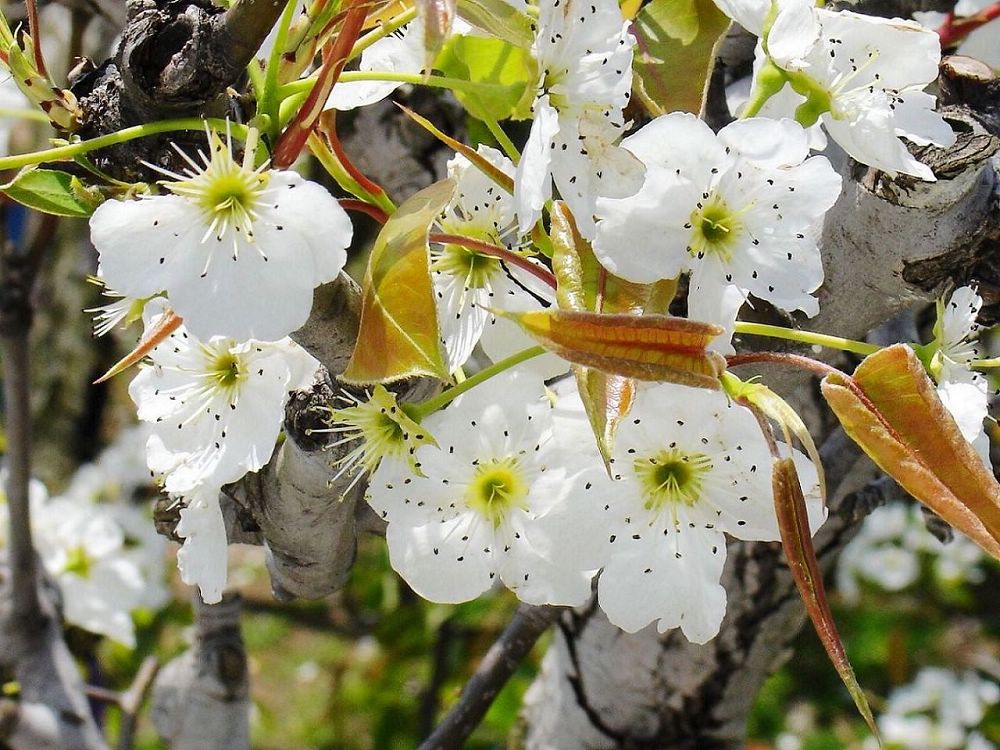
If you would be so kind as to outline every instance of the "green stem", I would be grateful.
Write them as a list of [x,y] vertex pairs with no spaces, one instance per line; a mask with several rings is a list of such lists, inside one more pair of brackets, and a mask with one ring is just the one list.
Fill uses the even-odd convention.
[[417,10],[415,6],[402,12],[385,23],[361,37],[354,45],[348,58],[349,61],[359,56],[367,49],[377,42],[416,18]]
[[415,421],[419,421],[428,415],[444,407],[460,395],[493,377],[525,361],[545,353],[545,348],[541,346],[534,346],[516,353],[482,370],[436,396],[418,404],[406,406],[406,411]]
[[770,337],[810,344],[866,355],[878,352],[882,348],[877,345],[825,334],[764,324],[737,321],[735,325],[735,332],[743,334]]
[[973,360],[971,363],[971,367],[978,369],[1000,368],[1000,358],[991,358],[993,359],[977,360]]
[[0,117],[5,117],[16,118],[38,122],[49,123],[49,118],[45,113],[39,110],[0,107]]
[[[280,132],[278,118],[278,110],[280,101],[277,97],[278,91],[278,77],[282,53],[287,42],[288,32],[297,8],[297,3],[289,0],[280,18],[275,41],[271,50],[265,73],[263,88],[258,99],[258,112],[266,115],[270,118],[268,134],[272,143],[275,142]],[[250,65],[257,64],[255,59]]]
[[[481,84],[470,81],[443,76],[434,75],[428,76],[418,73],[402,73],[387,71],[343,71],[339,77],[338,82],[357,82],[361,81],[392,82],[419,85],[463,91],[471,93],[479,93],[498,87],[493,84]],[[278,97],[282,99],[301,92],[310,90],[315,83],[315,77],[309,77],[281,85],[278,90]]]
[[157,122],[134,126],[110,134],[87,140],[29,153],[4,157],[0,157],[0,170],[13,169],[49,161],[68,160],[91,151],[116,145],[138,138],[169,132],[188,130],[204,130],[206,126],[224,132],[228,127],[235,137],[243,142],[246,138],[248,127],[217,118],[200,118],[192,117]]
[[502,129],[496,120],[489,118],[483,121],[506,155],[516,164],[520,162],[520,152]]

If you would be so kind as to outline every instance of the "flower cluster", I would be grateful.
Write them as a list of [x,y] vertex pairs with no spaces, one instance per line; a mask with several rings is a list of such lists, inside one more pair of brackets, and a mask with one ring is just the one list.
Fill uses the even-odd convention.
[[721,10],[759,37],[752,102],[755,110],[770,117],[795,116],[807,126],[819,120],[829,135],[853,158],[891,174],[900,173],[934,181],[932,170],[912,156],[899,138],[903,137],[919,145],[951,146],[955,139],[954,133],[934,108],[935,98],[922,90],[937,77],[941,53],[938,35],[915,22],[866,16],[848,11],[832,11],[803,0],[776,3],[776,15],[769,0],[716,0]]
[[[136,427],[126,431],[92,463],[81,465],[61,496],[50,497],[42,482],[33,479],[29,488],[33,535],[40,561],[59,588],[63,616],[69,624],[110,638],[130,648],[136,646],[132,613],[139,610],[157,610],[169,601],[165,581],[165,543],[156,533],[146,515],[132,503],[149,488],[150,480],[141,452],[143,434]],[[3,494],[4,472],[0,472],[0,547],[5,546],[6,502]]]

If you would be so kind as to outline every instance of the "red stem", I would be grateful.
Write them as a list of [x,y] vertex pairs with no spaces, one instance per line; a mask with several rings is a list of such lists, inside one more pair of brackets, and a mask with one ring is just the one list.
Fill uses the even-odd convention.
[[368,3],[356,1],[346,12],[340,32],[330,45],[324,47],[323,62],[315,84],[297,114],[279,138],[275,147],[272,162],[279,169],[288,167],[298,158],[306,144],[309,135],[321,114],[331,91],[338,79],[363,27],[368,11]]
[[317,124],[317,130],[327,143],[338,160],[352,178],[365,190],[373,196],[384,196],[385,192],[383,188],[363,174],[351,161],[344,150],[336,131],[336,110],[331,110],[322,113]]
[[972,16],[955,20],[954,13],[950,13],[938,31],[942,48],[949,48],[955,46],[971,33],[986,24],[1000,17],[1000,2],[996,2]]
[[35,0],[26,0],[26,4],[29,27],[33,48],[35,67],[42,76],[48,80],[49,76],[44,61],[41,44],[39,23],[38,19],[37,8]]
[[831,374],[839,374],[845,378],[850,379],[845,373],[827,364],[802,355],[782,352],[749,352],[726,356],[727,366],[737,366],[745,364],[782,364],[796,367],[823,376]]
[[504,247],[462,236],[442,233],[431,233],[428,238],[434,242],[460,245],[489,256],[498,258],[531,274],[553,289],[557,288],[557,283],[553,274],[546,269],[531,262],[526,258],[511,251]]
[[388,221],[389,216],[384,210],[377,206],[357,199],[340,199],[339,203],[345,210],[365,213],[379,223],[384,224]]

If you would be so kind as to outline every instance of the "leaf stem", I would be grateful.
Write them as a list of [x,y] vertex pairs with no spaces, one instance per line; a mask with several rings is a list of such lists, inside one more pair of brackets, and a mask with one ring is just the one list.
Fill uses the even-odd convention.
[[221,119],[192,117],[168,120],[129,127],[116,132],[88,140],[68,144],[30,153],[4,157],[0,157],[0,170],[15,169],[43,162],[69,160],[81,154],[127,142],[134,139],[162,133],[186,130],[203,130],[206,124],[213,129],[224,131],[228,127],[239,140],[246,140],[248,127]]
[[1000,368],[1000,357],[996,358],[980,360],[973,360],[971,363],[971,367],[978,369]]
[[[435,75],[426,76],[419,73],[405,73],[390,71],[343,71],[339,78],[339,82],[393,82],[463,91],[471,93],[477,93],[499,87],[494,84],[483,84],[445,76]],[[310,90],[317,81],[315,75],[282,85],[278,90],[278,96],[282,99],[297,93]]]
[[520,161],[521,155],[518,149],[503,130],[495,119],[491,118],[482,120],[506,155],[516,164]]
[[464,236],[442,233],[432,233],[428,236],[430,241],[439,243],[459,245],[480,253],[503,260],[531,274],[550,287],[556,290],[557,283],[553,274],[545,268],[532,263],[526,258],[506,248]]
[[523,362],[543,354],[546,350],[541,346],[534,346],[516,353],[470,376],[460,383],[421,403],[407,406],[406,410],[413,420],[417,421],[442,408],[460,395],[495,376]]
[[850,379],[845,373],[832,366],[805,356],[784,352],[750,352],[730,355],[725,358],[727,365],[731,367],[748,364],[781,364],[795,367],[822,376],[833,374],[839,374],[845,378]]
[[866,355],[872,354],[881,349],[878,345],[820,333],[764,324],[737,321],[735,325],[735,332],[743,334],[770,337],[810,344]]

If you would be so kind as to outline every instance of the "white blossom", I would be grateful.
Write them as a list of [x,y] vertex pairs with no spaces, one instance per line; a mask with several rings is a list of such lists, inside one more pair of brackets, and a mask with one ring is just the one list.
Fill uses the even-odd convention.
[[592,3],[588,0],[541,0],[538,27],[533,50],[541,70],[538,95],[533,105],[533,124],[516,173],[515,196],[520,230],[527,233],[541,215],[541,210],[551,194],[552,181],[574,215],[582,236],[593,238],[595,201],[599,195],[623,197],[636,191],[641,183],[642,164],[616,144],[625,126],[623,111],[630,97],[632,53],[635,43],[616,3]]
[[433,601],[455,603],[475,598],[500,580],[526,603],[579,605],[589,597],[592,572],[562,564],[562,553],[539,520],[562,505],[575,501],[588,486],[587,476],[600,476],[599,463],[579,459],[574,445],[557,444],[553,438],[550,406],[543,400],[541,382],[535,377],[505,373],[466,393],[445,410],[426,417],[422,423],[435,435],[439,446],[423,446],[415,452],[421,476],[414,475],[403,462],[383,461],[370,480],[367,501],[388,524],[387,539],[392,566],[418,594]]
[[818,8],[804,0],[788,0],[778,4],[778,14],[768,29],[764,24],[771,7],[769,3],[718,1],[723,10],[764,40],[758,45],[756,71],[767,71],[764,56],[781,71],[796,94],[768,102],[770,106],[760,112],[772,117],[796,115],[809,125],[819,118],[827,132],[852,158],[893,175],[900,173],[934,181],[933,171],[911,155],[900,138],[906,138],[917,145],[952,146],[956,137],[942,117],[934,111],[935,97],[922,90],[937,78],[941,52],[937,34],[910,20],[890,19]]
[[[598,589],[600,605],[612,623],[631,633],[656,621],[659,633],[679,626],[690,641],[702,644],[716,635],[725,611],[727,594],[719,583],[726,555],[726,533],[742,540],[778,540],[780,536],[774,511],[771,478],[772,458],[751,412],[731,403],[721,392],[663,384],[640,389],[630,412],[618,429],[611,466],[614,481],[595,485],[593,496],[579,496],[571,508],[582,517],[593,515],[597,520],[575,526],[564,522],[564,555],[576,565],[603,566]],[[796,451],[795,462],[805,490],[813,531],[823,519],[815,468]],[[563,395],[557,404],[557,431],[587,421],[577,394]],[[589,451],[596,462],[596,450]]]
[[320,185],[305,180],[293,172],[252,168],[252,148],[248,148],[242,165],[234,160],[229,144],[212,131],[209,138],[211,158],[201,154],[202,165],[182,153],[189,166],[184,175],[167,173],[173,179],[163,184],[172,194],[151,196],[132,201],[108,200],[91,216],[91,236],[100,256],[99,274],[109,287],[130,298],[146,298],[166,291],[171,307],[183,318],[188,329],[203,339],[218,335],[238,339],[279,340],[305,323],[311,309],[313,288],[337,277],[344,264],[353,229],[341,205]]
[[842,181],[823,156],[810,157],[806,133],[795,121],[754,118],[733,123],[716,134],[695,116],[675,112],[652,121],[621,144],[646,164],[645,182],[637,194],[623,199],[598,200],[599,219],[594,249],[602,264],[617,276],[646,284],[690,272],[689,317],[731,327],[739,307],[749,293],[787,310],[801,310],[812,316],[819,310],[812,293],[824,279],[817,240],[822,218],[838,197]]
[[[164,486],[169,493],[186,493],[201,484],[223,485],[263,466],[269,459],[281,428],[288,391],[309,386],[318,363],[290,339],[274,342],[239,342],[218,336],[201,342],[182,325],[150,353],[151,365],[143,368],[130,384],[129,392],[137,407],[139,419],[151,423],[152,433],[147,444],[147,460],[152,471],[164,475]],[[155,325],[158,318],[150,315],[148,326]]]
[[[393,73],[419,73],[423,70],[425,59],[423,23],[418,19],[383,37],[362,52],[358,67],[359,71],[367,72],[374,71]],[[385,81],[346,81],[335,84],[327,101],[326,109],[349,110],[373,104],[388,96],[403,84],[399,82]]]
[[973,445],[988,468],[992,467],[989,454],[989,438],[984,429],[984,421],[988,415],[988,383],[984,375],[971,369],[972,362],[980,357],[976,319],[984,301],[972,287],[961,287],[954,292],[947,303],[939,302],[938,317],[934,330],[936,351],[932,358],[930,370],[937,383],[937,393],[956,422],[963,437]]

